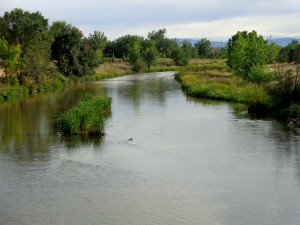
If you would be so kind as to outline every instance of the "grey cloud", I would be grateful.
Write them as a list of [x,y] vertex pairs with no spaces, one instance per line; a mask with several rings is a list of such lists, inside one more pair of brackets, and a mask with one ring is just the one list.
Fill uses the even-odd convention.
[[16,7],[31,11],[39,11],[50,21],[64,20],[76,26],[88,28],[99,27],[105,32],[106,29],[127,30],[141,29],[143,27],[161,27],[174,26],[177,24],[184,24],[205,22],[205,23],[235,18],[251,17],[271,17],[275,16],[282,17],[288,14],[295,13],[299,13],[299,0],[209,0],[211,1],[203,0],[144,0],[114,0],[108,1],[100,0],[87,0],[83,1],[75,0],[54,0],[50,1],[46,0],[29,0],[25,1],[17,0],[0,0],[1,7],[0,12],[2,15],[5,11],[9,11]]

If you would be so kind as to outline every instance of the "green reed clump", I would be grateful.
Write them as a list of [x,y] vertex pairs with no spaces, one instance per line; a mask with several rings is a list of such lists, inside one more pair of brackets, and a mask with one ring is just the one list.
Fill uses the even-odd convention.
[[109,97],[102,95],[95,96],[89,95],[85,95],[79,102],[78,104],[61,115],[60,120],[61,127],[63,135],[83,134],[94,135],[104,135],[104,118],[110,113],[111,100]]

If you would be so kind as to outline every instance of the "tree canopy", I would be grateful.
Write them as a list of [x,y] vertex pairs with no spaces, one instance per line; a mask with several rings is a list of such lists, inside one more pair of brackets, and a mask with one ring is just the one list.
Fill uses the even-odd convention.
[[264,40],[262,36],[257,35],[256,30],[249,33],[246,31],[239,31],[229,39],[228,44],[228,66],[232,69],[235,74],[244,78],[244,79],[259,83],[268,79],[268,75],[265,69],[268,53],[268,46],[267,41]]
[[199,58],[211,58],[213,54],[213,51],[211,46],[211,42],[205,38],[203,38],[195,44],[196,49],[197,48],[199,56],[201,57]]

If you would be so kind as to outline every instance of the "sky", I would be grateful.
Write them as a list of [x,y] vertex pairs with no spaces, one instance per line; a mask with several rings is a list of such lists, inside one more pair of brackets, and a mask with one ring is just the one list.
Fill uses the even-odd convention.
[[24,11],[35,12],[39,11],[50,23],[63,20],[77,27],[86,35],[98,31],[104,32],[105,36],[110,40],[129,34],[147,37],[148,33],[155,30],[166,28],[168,38],[188,38],[197,39],[206,38],[215,41],[225,41],[238,31],[250,31],[254,30],[265,37],[269,37],[270,35],[274,38],[283,37],[300,37],[300,0],[0,0],[0,16],[3,16],[5,12],[9,12],[15,8],[22,8]]

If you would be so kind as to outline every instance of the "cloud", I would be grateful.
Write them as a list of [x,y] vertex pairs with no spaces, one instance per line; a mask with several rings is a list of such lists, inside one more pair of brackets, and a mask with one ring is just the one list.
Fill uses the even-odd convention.
[[50,1],[46,0],[0,0],[1,9],[0,14],[18,7],[32,12],[39,11],[51,22],[59,20],[64,20],[78,27],[85,33],[90,33],[96,30],[101,30],[111,39],[128,34],[137,34],[145,36],[150,31],[154,29],[166,28],[169,36],[175,37],[176,36],[196,37],[204,35],[207,37],[223,37],[233,35],[237,29],[258,29],[265,33],[272,33],[280,35],[293,35],[300,36],[300,34],[296,29],[300,26],[300,22],[296,21],[295,18],[300,18],[299,7],[299,0],[209,0],[150,0],[113,0],[109,1],[105,0],[87,0],[83,1],[75,0],[54,0]]

